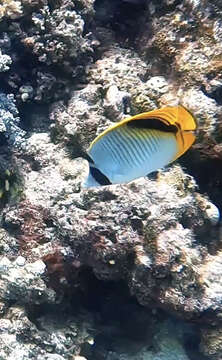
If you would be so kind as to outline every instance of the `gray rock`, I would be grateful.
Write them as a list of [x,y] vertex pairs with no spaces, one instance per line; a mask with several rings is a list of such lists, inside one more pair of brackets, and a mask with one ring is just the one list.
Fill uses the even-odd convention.
[[16,262],[12,263],[5,257],[0,258],[0,282],[1,284],[0,297],[2,301],[7,301],[15,300],[21,303],[32,303],[37,304],[47,302],[55,303],[55,294],[52,289],[48,289],[42,277],[46,269],[45,264],[41,260],[35,261],[37,262],[31,264],[27,263],[22,266]]
[[87,339],[88,335],[86,331],[87,326],[90,326],[89,323],[84,322],[84,330],[79,318],[75,323],[73,319],[69,320],[63,317],[63,322],[58,321],[58,316],[55,318],[48,316],[44,324],[44,319],[39,320],[42,327],[40,329],[30,321],[26,313],[22,307],[17,306],[13,306],[8,310],[7,317],[0,320],[0,355],[3,360],[16,358],[20,360],[31,359],[58,360],[66,359],[72,356],[77,356],[80,350],[79,344]]

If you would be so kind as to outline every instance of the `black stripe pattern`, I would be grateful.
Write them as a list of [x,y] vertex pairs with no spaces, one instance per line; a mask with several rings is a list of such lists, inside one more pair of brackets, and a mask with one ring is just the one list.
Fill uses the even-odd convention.
[[149,118],[147,119],[133,120],[126,123],[126,124],[128,127],[137,128],[152,129],[159,130],[165,132],[177,133],[178,129],[176,126],[172,125],[167,125],[157,118]]
[[95,179],[95,181],[101,185],[110,185],[111,183],[109,179],[97,168],[92,166],[90,166],[90,172],[91,176]]

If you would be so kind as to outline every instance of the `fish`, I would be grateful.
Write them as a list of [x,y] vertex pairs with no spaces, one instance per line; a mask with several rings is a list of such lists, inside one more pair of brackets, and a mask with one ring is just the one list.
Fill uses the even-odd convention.
[[149,174],[160,169],[176,160],[188,150],[194,142],[196,137],[194,133],[197,127],[197,122],[191,112],[181,105],[176,106],[169,106],[143,113],[124,119],[105,130],[93,140],[88,150],[87,157],[89,165],[89,172],[83,187],[85,188],[102,186],[114,184],[123,184],[128,183],[138,178],[147,176]]

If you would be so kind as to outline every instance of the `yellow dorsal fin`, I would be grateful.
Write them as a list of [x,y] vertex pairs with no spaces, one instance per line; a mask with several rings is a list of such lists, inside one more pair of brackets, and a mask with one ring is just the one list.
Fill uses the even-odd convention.
[[[153,110],[149,112],[145,112],[122,120],[104,131],[98,136],[94,140],[91,144],[90,148],[99,140],[105,135],[111,131],[115,130],[116,128],[120,127],[129,122],[137,120],[141,120],[143,119],[149,121],[149,119],[156,119],[162,122],[166,125],[173,125],[177,127],[178,131],[191,131],[196,129],[196,122],[194,118],[189,111],[184,108],[184,107],[180,105],[173,107],[166,107],[159,109]],[[180,149],[181,154],[186,151],[189,146],[182,152],[182,146]],[[181,140],[181,144],[184,142]],[[195,136],[193,135],[193,136],[195,140]]]

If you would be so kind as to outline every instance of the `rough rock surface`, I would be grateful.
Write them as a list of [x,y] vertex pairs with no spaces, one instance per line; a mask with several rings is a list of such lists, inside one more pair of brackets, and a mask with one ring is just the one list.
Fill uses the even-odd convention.
[[15,104],[14,96],[12,95],[7,95],[3,93],[0,93],[0,134],[3,138],[4,136],[8,142],[9,145],[13,147],[21,147],[23,142],[24,142],[24,137],[25,133],[19,126],[19,122],[20,120],[18,116],[18,110]]
[[[222,111],[222,79],[221,70],[222,42],[221,23],[222,7],[219,1],[133,0],[55,0],[0,0],[0,75],[1,83],[0,106],[0,313],[0,359],[89,360],[179,360],[220,360],[222,355],[221,326],[222,279],[222,231],[220,215],[222,208],[221,186],[222,182],[222,128],[220,120]],[[179,102],[193,112],[198,123],[197,140],[192,149],[177,163],[151,177],[141,179],[125,185],[83,190],[82,184],[89,168],[84,154],[94,137],[112,123],[132,114]]]
[[[0,2],[0,20],[3,30],[0,36],[0,47],[5,54],[0,56],[0,70],[5,71],[9,70],[3,80],[4,85],[8,87],[11,91],[21,103],[33,101],[40,103],[48,103],[54,99],[65,98],[68,94],[69,90],[76,77],[80,83],[84,79],[85,67],[88,63],[92,62],[94,50],[99,44],[90,30],[92,19],[94,13],[93,6],[93,0],[82,1],[60,0],[51,2],[46,0],[4,0],[1,6]],[[9,28],[4,24],[4,20],[11,18]],[[13,58],[13,66],[9,69],[9,65],[12,61]],[[20,17],[20,22],[16,19]]]
[[11,360],[15,358],[22,359],[26,359],[63,360],[68,358],[67,355],[75,357],[75,354],[78,354],[79,350],[79,343],[86,341],[90,337],[86,330],[90,320],[88,320],[88,324],[83,318],[79,317],[79,319],[70,317],[69,320],[66,315],[62,318],[52,313],[45,316],[43,318],[39,317],[36,325],[29,318],[23,307],[16,305],[9,308],[5,317],[5,318],[0,319],[0,337],[1,341],[0,348],[0,355],[3,360],[7,358]]

